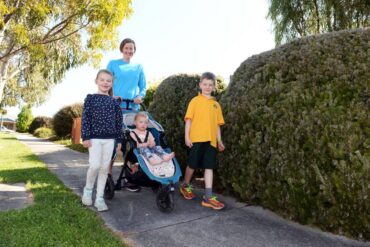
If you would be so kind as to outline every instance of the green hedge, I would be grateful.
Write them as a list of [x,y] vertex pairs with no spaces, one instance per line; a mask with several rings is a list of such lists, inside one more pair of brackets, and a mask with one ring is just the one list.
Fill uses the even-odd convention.
[[[186,109],[188,104],[193,97],[197,96],[199,89],[198,85],[201,77],[197,75],[177,74],[179,75],[174,75],[167,78],[159,85],[154,95],[153,100],[148,110],[153,116],[164,128],[169,145],[175,152],[178,160],[182,168],[186,167],[186,148],[184,140],[184,118]],[[224,83],[218,78],[215,96],[218,97],[225,87]]]
[[36,129],[34,132],[34,136],[41,138],[48,138],[52,136],[53,134],[53,130],[49,128],[45,127],[43,127]]
[[51,126],[52,118],[45,116],[36,116],[32,121],[28,129],[28,132],[32,134],[34,134],[35,130],[41,127],[45,127],[50,128]]
[[223,137],[227,148],[220,160],[219,178],[225,188],[229,188],[243,200],[255,204],[262,205],[301,223],[317,225],[323,229],[361,239],[369,239],[369,199],[370,119],[370,28],[351,31],[344,31],[301,39],[248,59],[242,63],[233,76],[228,88],[221,100],[226,122]]
[[75,118],[82,117],[83,103],[76,103],[68,106],[66,106],[61,109],[54,115],[53,120],[53,129],[57,137],[62,138],[70,137],[71,135],[73,123],[73,119]]

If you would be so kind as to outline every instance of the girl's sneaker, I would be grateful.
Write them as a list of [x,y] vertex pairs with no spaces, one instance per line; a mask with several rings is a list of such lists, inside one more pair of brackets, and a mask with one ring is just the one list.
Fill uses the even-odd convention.
[[220,210],[224,208],[225,206],[224,204],[219,201],[218,201],[216,196],[213,196],[208,199],[203,198],[201,205],[205,207],[209,207],[215,210]]
[[102,211],[107,211],[108,209],[108,208],[103,198],[97,198],[95,201],[94,205],[100,213]]
[[191,200],[195,198],[196,197],[194,193],[193,194],[193,189],[191,185],[184,185],[186,184],[182,185],[180,189],[180,193],[182,194],[185,199]]
[[91,189],[87,189],[89,188],[84,187],[82,199],[82,204],[83,204],[87,206],[91,206],[92,204],[92,194],[93,190]]

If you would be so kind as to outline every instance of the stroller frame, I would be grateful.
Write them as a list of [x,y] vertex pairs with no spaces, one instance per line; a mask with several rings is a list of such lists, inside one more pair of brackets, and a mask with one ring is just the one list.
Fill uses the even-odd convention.
[[[176,158],[171,159],[175,168],[175,172],[171,178],[160,178],[152,174],[147,166],[147,165],[136,147],[136,142],[130,137],[130,130],[134,127],[131,125],[123,125],[123,134],[124,136],[121,150],[123,154],[124,161],[118,178],[115,184],[112,176],[108,176],[106,184],[104,197],[109,200],[113,199],[115,190],[119,190],[134,185],[152,188],[153,192],[157,194],[156,199],[156,203],[161,212],[171,212],[174,208],[174,202],[173,195],[175,190],[175,186],[182,174],[177,161]],[[157,128],[153,127],[148,127],[148,129],[155,138],[156,144],[161,146],[166,152],[171,152],[166,142],[163,128],[148,114],[150,121],[155,123]],[[131,113],[136,114],[138,111],[132,109],[128,105],[133,102],[133,100],[125,99],[120,100],[126,103],[126,107],[122,108],[123,114]],[[135,172],[129,167],[129,163],[139,163],[138,170]],[[116,151],[114,148],[110,166],[112,168],[116,158]],[[141,104],[142,109],[145,111],[145,106]],[[139,192],[140,188],[136,191]]]

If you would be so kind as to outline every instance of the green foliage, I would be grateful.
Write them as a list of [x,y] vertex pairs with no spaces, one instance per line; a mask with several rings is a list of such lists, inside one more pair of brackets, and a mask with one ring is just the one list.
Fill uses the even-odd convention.
[[153,100],[154,94],[160,83],[161,82],[157,82],[155,83],[151,83],[146,92],[146,94],[144,98],[143,103],[144,104],[146,108],[148,108],[150,104]]
[[227,149],[221,157],[219,169],[220,179],[225,188],[229,188],[243,200],[269,208],[304,224],[313,224],[327,230],[357,238],[370,239],[368,194],[370,147],[370,65],[370,28],[351,31],[343,31],[302,39],[250,58],[243,62],[234,74],[227,90],[220,102],[224,109],[225,124],[223,138]]
[[343,0],[339,1],[327,0],[288,0],[270,0],[270,4],[268,16],[270,17],[274,24],[275,38],[276,44],[278,45],[286,41],[291,41],[299,37],[309,36],[308,35],[356,28],[365,27],[370,25],[370,1],[358,0]]
[[128,17],[132,13],[131,0],[113,0],[109,1],[101,0],[81,0],[49,1],[41,0],[39,1],[1,1],[0,6],[0,100],[4,105],[14,105],[20,102],[26,102],[30,104],[40,104],[45,100],[47,94],[54,84],[58,83],[64,76],[67,70],[88,62],[97,66],[102,56],[102,51],[114,48],[117,43],[117,27],[121,24],[123,19]]
[[35,130],[41,127],[45,127],[50,128],[51,126],[51,124],[52,118],[45,116],[38,116],[34,118],[31,123],[28,130],[29,133],[34,134]]
[[53,130],[47,127],[39,127],[41,128],[37,128],[34,132],[33,135],[40,138],[46,138],[44,139],[51,137],[53,134]]
[[53,120],[53,129],[57,137],[61,138],[70,137],[71,135],[73,124],[73,118],[77,118],[82,116],[83,104],[81,103],[77,103],[72,105],[66,106],[61,109],[54,115]]
[[[186,147],[184,143],[184,117],[188,104],[193,97],[197,96],[199,89],[198,85],[200,80],[200,75],[192,75],[180,74],[166,78],[158,87],[148,110],[153,116],[164,128],[169,146],[175,151],[176,157],[183,168],[187,166],[186,157]],[[218,78],[215,97],[218,97],[225,87],[224,83]]]
[[27,105],[23,106],[20,113],[18,114],[16,122],[16,128],[18,132],[27,132],[28,129],[31,123],[33,118],[32,113],[31,107],[30,105]]

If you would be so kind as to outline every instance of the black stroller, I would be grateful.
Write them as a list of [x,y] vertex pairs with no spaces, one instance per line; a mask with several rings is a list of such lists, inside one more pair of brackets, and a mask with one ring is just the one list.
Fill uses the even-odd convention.
[[[156,201],[158,208],[163,212],[171,212],[174,208],[173,194],[175,185],[179,180],[182,174],[176,158],[166,162],[154,166],[149,164],[139,153],[136,147],[136,142],[130,137],[130,131],[135,128],[134,123],[134,117],[138,111],[129,107],[133,100],[123,99],[121,100],[126,103],[126,107],[122,109],[123,115],[123,133],[124,139],[122,145],[122,151],[124,155],[124,159],[121,171],[115,184],[112,175],[108,176],[104,195],[106,199],[112,199],[114,196],[114,191],[124,188],[131,188],[135,185],[138,191],[140,186],[152,188],[157,194]],[[164,137],[164,131],[161,125],[153,119],[151,115],[148,112],[149,122],[148,129],[152,134],[155,139],[156,145],[160,145],[166,152],[171,152]],[[114,151],[111,163],[112,167],[116,157],[116,152]],[[142,104],[141,106],[145,112],[145,108]],[[133,166],[133,164],[138,164],[138,166]]]

